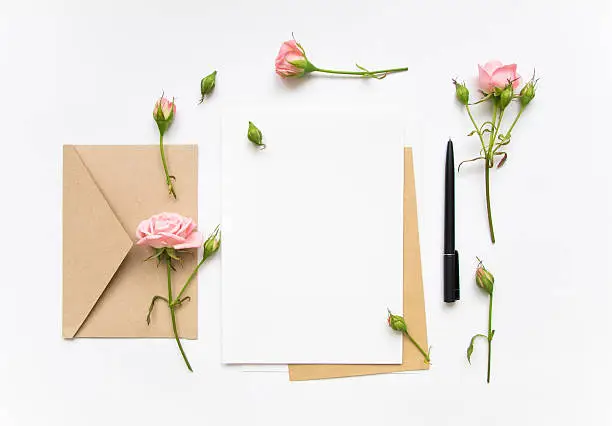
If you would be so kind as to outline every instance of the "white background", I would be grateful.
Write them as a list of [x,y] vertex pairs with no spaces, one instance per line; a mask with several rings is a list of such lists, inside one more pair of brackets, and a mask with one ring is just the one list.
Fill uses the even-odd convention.
[[[486,425],[604,425],[612,421],[609,405],[610,360],[609,185],[612,54],[612,19],[609,1],[335,1],[193,1],[19,2],[3,0],[0,8],[0,87],[2,206],[2,304],[0,308],[0,425],[210,424],[289,425],[333,424]],[[433,366],[429,372],[290,384],[283,373],[247,373],[220,365],[219,258],[210,263],[200,275],[200,339],[185,344],[197,373],[188,375],[171,340],[64,341],[60,338],[61,224],[61,143],[156,143],[157,131],[150,112],[162,89],[177,99],[178,113],[166,143],[200,143],[200,225],[209,230],[219,221],[219,115],[223,106],[246,102],[291,108],[296,105],[397,103],[405,107],[406,122],[420,121],[424,154],[417,178],[424,189],[419,195],[424,283]],[[441,266],[444,147],[448,136],[454,136],[458,160],[476,154],[477,141],[466,137],[470,122],[455,101],[450,78],[460,77],[472,84],[477,64],[492,58],[519,63],[519,72],[528,77],[535,66],[542,79],[535,99],[514,132],[507,167],[494,171],[492,188],[498,244],[493,248],[487,240],[482,169],[474,165],[457,177],[457,243],[462,256],[462,301],[451,307],[442,303]],[[355,60],[369,67],[410,65],[410,71],[379,82],[315,77],[283,83],[273,72],[273,62],[279,46],[293,31],[318,66],[350,68]],[[471,282],[477,254],[484,259],[497,278],[492,384],[485,385],[485,346],[477,346],[471,367],[464,358],[469,336],[486,328],[486,299]],[[200,77],[218,68],[217,92],[204,105],[196,106]],[[363,241],[370,250],[385,250],[366,234]]]

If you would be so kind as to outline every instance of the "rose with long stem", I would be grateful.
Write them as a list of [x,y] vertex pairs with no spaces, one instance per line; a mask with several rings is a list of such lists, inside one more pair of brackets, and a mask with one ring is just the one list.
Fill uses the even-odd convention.
[[471,339],[467,351],[467,358],[469,363],[471,364],[471,357],[474,350],[474,343],[477,338],[483,338],[487,340],[488,347],[487,378],[487,383],[490,383],[491,373],[491,364],[492,342],[495,332],[492,328],[493,302],[494,282],[495,281],[493,276],[484,266],[482,262],[478,259],[479,262],[475,277],[477,286],[489,294],[488,324],[488,332],[486,336],[482,334],[476,334]]
[[[503,66],[499,61],[492,61],[479,68],[480,75],[479,80],[480,87],[484,97],[475,103],[470,103],[468,90],[465,84],[453,79],[456,90],[456,97],[464,106],[474,129],[467,136],[478,135],[481,147],[479,156],[470,160],[463,161],[459,167],[464,163],[483,160],[485,167],[485,192],[487,215],[491,242],[495,244],[495,235],[492,214],[490,171],[495,166],[495,156],[501,156],[496,168],[503,166],[507,159],[507,153],[501,150],[510,143],[512,131],[522,114],[526,106],[535,96],[535,86],[537,82],[534,76],[522,89],[519,94],[515,95],[514,91],[520,83],[520,77],[516,72],[516,64]],[[491,101],[493,105],[491,120],[485,122],[479,126],[474,119],[470,106],[480,104],[486,101]],[[501,133],[502,123],[506,109],[512,101],[518,99],[521,105],[517,115],[506,133]],[[487,142],[486,136],[487,131],[489,133]]]
[[369,70],[357,64],[355,65],[360,71],[353,71],[335,70],[317,67],[307,58],[305,50],[296,40],[290,40],[283,43],[276,58],[275,63],[276,73],[284,78],[291,77],[300,77],[313,72],[318,72],[339,75],[344,75],[368,78],[382,79],[389,74],[394,73],[407,71],[408,67],[403,67],[374,70]]
[[164,135],[173,121],[176,110],[176,106],[173,98],[172,102],[166,98],[162,94],[161,98],[156,103],[153,112],[153,117],[157,124],[159,131],[159,144],[160,154],[165,175],[165,180],[169,194],[176,199],[176,194],[174,188],[173,182],[176,178],[169,173],[164,146]]
[[[165,262],[167,279],[167,297],[157,295],[152,298],[146,319],[147,324],[150,325],[152,312],[156,302],[162,299],[167,305],[170,312],[173,334],[182,357],[188,369],[193,371],[182,345],[178,331],[176,315],[176,310],[191,298],[183,295],[196,276],[198,271],[205,261],[218,251],[220,244],[220,238],[219,227],[202,243],[203,238],[192,219],[184,217],[175,213],[160,213],[139,223],[136,234],[138,239],[137,244],[151,247],[156,251],[146,260],[157,259],[158,265]],[[203,258],[194,269],[176,297],[173,295],[172,278],[172,273],[175,269],[173,263],[182,261],[179,256],[182,251],[195,248],[203,246]]]

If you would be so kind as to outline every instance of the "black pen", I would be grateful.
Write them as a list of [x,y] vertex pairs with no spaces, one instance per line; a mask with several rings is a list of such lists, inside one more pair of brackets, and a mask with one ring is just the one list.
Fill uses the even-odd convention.
[[444,252],[443,256],[444,278],[444,301],[448,303],[454,302],[460,299],[459,276],[459,255],[455,247],[455,194],[454,171],[454,154],[452,141],[449,139],[447,146],[445,170],[445,200],[444,223]]

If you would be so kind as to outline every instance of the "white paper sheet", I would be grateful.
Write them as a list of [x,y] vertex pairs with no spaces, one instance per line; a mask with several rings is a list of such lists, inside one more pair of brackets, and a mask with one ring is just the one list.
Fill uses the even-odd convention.
[[[401,363],[401,337],[386,326],[386,308],[402,298],[402,222],[403,148],[401,118],[388,111],[284,111],[253,108],[228,111],[223,116],[222,210],[223,220],[222,269],[223,356],[224,363],[353,363],[392,364]],[[246,138],[249,119],[262,130],[267,148],[259,151]]]

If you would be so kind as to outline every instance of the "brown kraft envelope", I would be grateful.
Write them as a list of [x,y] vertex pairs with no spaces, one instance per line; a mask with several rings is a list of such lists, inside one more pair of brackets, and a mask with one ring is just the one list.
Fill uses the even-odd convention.
[[[157,261],[143,261],[152,254],[152,248],[136,246],[135,230],[140,221],[160,212],[175,212],[197,220],[197,145],[166,146],[166,152],[170,171],[176,178],[177,201],[169,197],[158,146],[84,146],[66,145],[63,149],[63,309],[62,334],[64,338],[87,337],[173,337],[169,309],[159,301],[152,314],[150,326],[145,322],[151,300],[154,295],[168,296],[165,269],[157,266]],[[192,299],[177,310],[177,320],[180,337],[197,339],[197,281],[194,281],[185,294]],[[175,296],[197,264],[197,252],[182,254],[183,263],[171,277]]]
[[[408,329],[415,340],[424,348],[428,348],[427,339],[426,318],[421,265],[418,229],[416,194],[414,174],[412,149],[407,147],[404,150],[404,163],[405,167],[404,182],[404,222],[403,229],[404,233],[403,244],[403,310]],[[402,365],[355,365],[325,364],[302,364],[289,366],[289,376],[291,381],[298,381],[345,377],[429,369],[418,349],[404,335],[403,342],[403,348]]]

